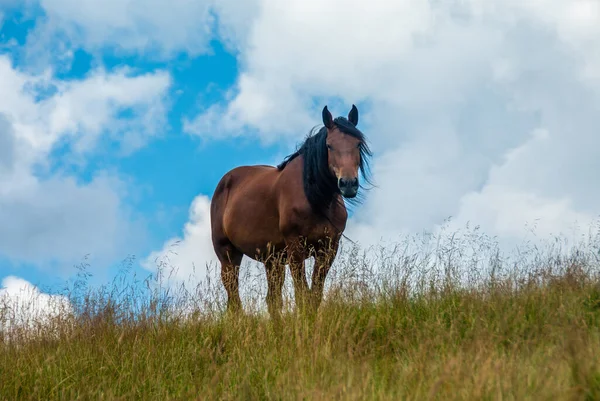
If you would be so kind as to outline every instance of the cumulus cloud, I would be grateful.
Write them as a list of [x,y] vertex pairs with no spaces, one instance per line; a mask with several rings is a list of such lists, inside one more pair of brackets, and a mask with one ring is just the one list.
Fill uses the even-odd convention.
[[[61,81],[52,78],[52,70],[46,70],[43,74],[33,75],[22,73],[12,67],[10,59],[5,56],[0,59],[1,86],[6,94],[0,102],[1,110],[13,125],[19,128],[17,138],[30,148],[26,157],[35,159],[47,154],[57,142],[65,137],[75,142],[74,147],[77,152],[86,151],[93,147],[101,134],[110,134],[121,140],[131,137],[133,132],[143,132],[146,137],[156,135],[160,126],[165,122],[165,97],[171,83],[169,74],[161,71],[137,75],[125,68],[109,73],[100,69],[92,71],[84,80]],[[138,146],[139,139],[128,144]]]
[[120,178],[106,172],[99,172],[87,182],[82,182],[53,167],[52,154],[58,146],[70,145],[69,151],[63,154],[65,163],[85,163],[85,155],[98,150],[99,140],[103,135],[120,144],[122,153],[133,151],[151,137],[159,134],[165,119],[165,97],[170,84],[170,76],[163,72],[135,74],[125,70],[119,70],[109,73],[98,69],[82,80],[60,81],[52,77],[51,71],[40,74],[26,74],[12,67],[9,57],[1,56],[0,61],[0,91],[4,94],[0,100],[0,139],[2,160],[0,166],[0,253],[10,260],[32,263],[61,262],[69,265],[87,254],[100,258],[113,258],[126,237],[140,238],[143,231],[122,201],[127,191]]
[[177,282],[188,282],[197,283],[207,278],[207,270],[217,266],[218,261],[211,242],[210,213],[210,199],[203,195],[199,195],[193,201],[189,209],[189,218],[183,229],[182,236],[169,239],[165,242],[160,250],[152,252],[142,263],[143,267],[151,271],[161,268],[168,269],[165,273]]
[[366,203],[357,210],[348,227],[348,236],[365,246],[403,234],[438,229],[444,220],[451,216],[455,225],[478,224],[488,233],[512,243],[528,234],[528,227],[535,226],[540,236],[561,233],[577,223],[586,229],[600,212],[597,202],[600,187],[593,175],[600,167],[597,155],[600,95],[600,6],[593,0],[562,1],[558,0],[434,2],[425,0],[408,2],[374,1],[364,8],[364,2],[331,1],[321,2],[261,0],[260,10],[248,29],[247,43],[240,53],[241,72],[226,101],[209,108],[184,124],[188,132],[208,139],[250,134],[264,141],[300,141],[311,126],[320,123],[320,110],[325,103],[337,114],[345,115],[351,103],[359,105],[361,126],[375,149],[374,176],[377,186],[368,194]]
[[[121,69],[109,74],[101,70],[96,71],[84,80],[76,83],[57,83],[58,93],[46,102],[45,107],[50,110],[49,121],[49,130],[55,135],[69,134],[76,137],[75,149],[79,152],[89,151],[94,145],[99,135],[106,132],[106,125],[110,126],[110,133],[124,146],[123,151],[128,153],[144,145],[148,138],[161,134],[162,127],[166,126],[166,115],[165,98],[171,82],[169,74],[163,71],[135,76],[127,69]],[[128,111],[128,117],[121,112]]]
[[122,203],[120,187],[121,183],[115,178],[99,176],[86,185],[78,185],[72,177],[55,177],[45,180],[32,182],[30,186],[13,191],[0,199],[0,253],[14,260],[40,264],[52,262],[72,263],[89,253],[95,261],[106,261],[118,252],[123,251],[123,244],[141,233],[143,227],[136,224]]
[[155,0],[114,0],[103,2],[101,8],[94,0],[33,0],[29,2],[38,6],[44,12],[28,39],[28,52],[31,60],[46,60],[51,57],[56,61],[69,63],[72,56],[72,49],[81,47],[93,53],[109,48],[121,53],[141,53],[152,58],[169,59],[180,53],[185,53],[194,56],[209,50],[209,42],[220,34],[230,49],[235,50],[245,41],[245,32],[253,16],[258,10],[252,0],[241,3],[229,0],[177,0],[173,1]]
[[0,288],[0,333],[9,335],[18,330],[25,330],[25,333],[30,332],[35,329],[39,329],[43,332],[48,332],[48,328],[52,327],[52,321],[57,318],[65,318],[73,315],[74,311],[69,301],[65,296],[42,293],[38,288],[26,280],[13,276],[8,276],[2,280]]
[[212,23],[212,18],[209,7],[210,3],[205,1],[178,0],[174,2],[157,1],[140,1],[134,0],[105,2],[101,8],[95,1],[43,0],[40,3],[53,24],[62,25],[63,29],[81,33],[81,43],[93,47],[100,47],[108,43],[120,43],[123,48],[143,50],[161,45],[168,50],[177,50],[182,47],[187,50],[197,51],[203,49],[207,42],[206,35]]
[[[507,214],[525,198],[546,204],[545,214],[533,213],[538,207],[523,206],[521,229],[528,221],[547,217],[555,232],[565,226],[558,222],[576,216],[587,221],[598,211],[589,203],[589,194],[599,191],[587,175],[599,167],[591,149],[597,148],[596,122],[599,94],[591,68],[597,60],[599,17],[596,3],[582,0],[573,2],[504,2],[474,1],[450,4],[421,1],[405,3],[378,1],[366,9],[358,4],[290,2],[286,7],[276,7],[274,2],[262,1],[263,10],[250,31],[250,43],[244,56],[245,66],[230,102],[222,106],[225,118],[211,120],[211,112],[198,116],[219,125],[217,130],[194,130],[198,135],[233,134],[246,125],[265,138],[287,134],[297,139],[318,120],[318,108],[327,101],[364,102],[362,125],[377,151],[374,174],[379,188],[372,192],[354,220],[356,236],[362,236],[356,228],[373,226],[375,231],[388,232],[417,231],[434,227],[450,215],[463,222],[469,219],[488,221],[491,210],[482,206],[478,215],[464,211],[466,202],[487,202],[489,198],[472,194],[501,192],[514,201],[497,203]],[[507,155],[526,143],[540,129],[548,133],[547,142],[528,145],[529,150],[516,161],[506,161]],[[498,170],[504,171],[503,185],[496,184]],[[487,224],[490,231],[502,231],[497,224]],[[335,21],[335,29],[323,21]]]
[[13,165],[15,161],[15,143],[14,134],[11,123],[7,119],[4,115],[0,114],[0,169],[5,170],[11,170]]

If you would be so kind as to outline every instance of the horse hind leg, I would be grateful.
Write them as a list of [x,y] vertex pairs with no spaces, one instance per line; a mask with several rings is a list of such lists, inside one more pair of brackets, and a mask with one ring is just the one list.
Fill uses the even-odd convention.
[[217,255],[221,264],[221,278],[227,294],[227,310],[230,312],[239,312],[242,308],[241,299],[239,293],[239,272],[243,254],[234,247],[230,242],[216,247]]

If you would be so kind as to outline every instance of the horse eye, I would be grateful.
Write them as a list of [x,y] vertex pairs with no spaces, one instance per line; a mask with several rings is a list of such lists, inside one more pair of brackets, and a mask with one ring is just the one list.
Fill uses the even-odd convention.
[[329,144],[326,145],[326,146],[329,150],[333,150],[333,147]]

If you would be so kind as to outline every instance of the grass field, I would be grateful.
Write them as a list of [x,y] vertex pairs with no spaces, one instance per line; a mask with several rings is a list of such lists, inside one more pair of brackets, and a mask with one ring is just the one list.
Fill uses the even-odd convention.
[[[353,400],[466,400],[600,400],[600,268],[596,236],[566,250],[556,241],[543,248],[531,247],[510,259],[502,255],[490,240],[481,235],[439,238],[428,245],[412,240],[381,252],[374,261],[355,249],[344,250],[328,279],[327,297],[315,318],[295,316],[290,306],[280,326],[274,326],[259,305],[238,319],[222,314],[222,294],[218,281],[192,294],[150,286],[146,292],[121,284],[95,291],[70,291],[75,315],[61,315],[34,330],[31,339],[24,338],[32,332],[18,329],[4,332],[0,349],[0,399],[70,400],[81,399],[203,399],[242,400],[258,399]],[[11,310],[7,305],[1,310],[7,318]],[[202,306],[192,308],[182,298]]]

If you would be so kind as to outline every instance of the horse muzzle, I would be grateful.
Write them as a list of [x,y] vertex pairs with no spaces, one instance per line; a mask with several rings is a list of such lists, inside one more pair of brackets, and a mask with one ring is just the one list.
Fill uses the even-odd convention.
[[348,198],[354,198],[357,194],[359,186],[358,178],[349,178],[351,179],[343,178],[338,178],[338,186],[343,197]]

